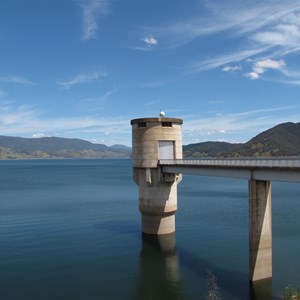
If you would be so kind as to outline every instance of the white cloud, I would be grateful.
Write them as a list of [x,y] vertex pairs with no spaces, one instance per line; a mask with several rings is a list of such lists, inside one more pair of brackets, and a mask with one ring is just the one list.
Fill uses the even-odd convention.
[[245,142],[257,134],[278,124],[285,122],[299,122],[300,114],[299,106],[285,106],[281,107],[269,108],[245,111],[234,113],[211,114],[208,117],[205,113],[203,116],[196,115],[180,116],[184,121],[184,126],[183,130],[184,136],[184,144],[194,143],[196,140],[203,141],[208,137],[209,140],[217,140],[221,138],[227,141]]
[[259,79],[262,74],[268,69],[281,70],[284,66],[285,68],[285,64],[284,60],[280,59],[280,60],[265,59],[265,60],[258,61],[253,65],[252,70],[253,68],[252,72],[246,73],[245,76],[251,79]]
[[8,74],[0,76],[0,81],[4,82],[20,84],[25,85],[36,85],[35,83],[21,76],[19,76],[13,75]]
[[159,44],[158,43],[158,40],[152,36],[149,36],[143,39],[143,40],[146,44],[150,46],[155,45]]
[[245,72],[244,76],[253,80],[259,79],[259,74],[253,71],[252,72],[246,73]]
[[144,44],[126,46],[126,48],[133,49],[131,50],[146,51],[152,51],[157,48],[154,47],[157,45],[158,45],[158,40],[152,36],[146,36],[146,37],[141,39],[141,40]]
[[285,62],[281,59],[277,61],[275,60],[270,59],[266,59],[264,60],[263,60],[256,62],[254,66],[254,70],[258,73],[263,73],[265,69],[280,69],[285,66]]
[[84,84],[101,80],[102,78],[106,76],[106,74],[105,73],[95,72],[92,72],[88,73],[83,73],[78,75],[71,79],[67,81],[58,81],[57,84],[61,86],[62,86],[63,89],[69,89],[74,86],[77,85]]
[[222,71],[228,72],[237,71],[242,69],[241,66],[226,66],[222,68]]
[[86,0],[81,2],[80,6],[82,10],[83,21],[82,28],[83,32],[82,37],[83,40],[87,40],[96,38],[99,27],[98,28],[98,23],[97,21],[99,17],[107,14],[108,12],[108,1],[106,0]]
[[38,138],[49,137],[51,136],[40,133],[34,133],[36,134],[32,134],[32,138]]

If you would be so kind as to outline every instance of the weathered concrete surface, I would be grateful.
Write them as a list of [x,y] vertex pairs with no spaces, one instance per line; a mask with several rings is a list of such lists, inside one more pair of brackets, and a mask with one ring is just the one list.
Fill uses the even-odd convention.
[[272,219],[271,196],[271,185],[270,181],[264,181],[250,180],[249,183],[249,278],[251,281],[255,281],[272,277]]
[[182,159],[182,133],[181,128],[182,120],[174,118],[145,118],[143,119],[135,119],[131,121],[132,127],[132,151],[133,179],[139,187],[139,208],[142,215],[142,232],[149,234],[168,234],[175,231],[175,213],[177,209],[177,185],[181,180],[180,174],[162,174],[161,168],[158,164],[160,153],[159,147],[161,142],[170,142],[171,155],[174,158]]
[[[133,167],[142,168],[158,168],[158,162],[159,158],[158,143],[160,141],[174,141],[174,159],[182,159],[182,131],[181,127],[182,121],[181,119],[173,118],[145,118],[143,119],[137,119],[131,120],[132,128],[132,159]],[[167,122],[171,123],[173,127],[163,127],[161,123],[167,123]],[[138,127],[144,123],[147,127]]]

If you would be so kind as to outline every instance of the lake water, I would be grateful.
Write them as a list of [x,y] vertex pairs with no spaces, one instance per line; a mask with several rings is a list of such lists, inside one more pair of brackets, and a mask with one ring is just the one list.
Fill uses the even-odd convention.
[[300,198],[300,184],[282,183],[272,183],[273,203],[273,279],[250,288],[248,280],[248,215],[247,182],[243,180],[185,175],[178,192],[178,210],[176,214],[176,234],[153,240],[142,238],[140,226],[140,214],[138,210],[138,187],[132,182],[131,160],[66,160],[0,161],[0,296],[1,300],[92,299],[205,299],[213,285],[218,287],[221,299],[271,299],[268,294],[272,293],[274,299],[279,299],[288,283],[297,286],[300,282]]

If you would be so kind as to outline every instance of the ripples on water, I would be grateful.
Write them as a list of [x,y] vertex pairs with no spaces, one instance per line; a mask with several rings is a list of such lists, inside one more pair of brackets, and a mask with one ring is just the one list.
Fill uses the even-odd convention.
[[[179,187],[178,200],[178,211],[176,215],[176,234],[157,239],[142,236],[140,232],[140,215],[138,211],[138,190],[131,177],[131,164],[129,160],[60,160],[56,161],[2,161],[0,177],[0,299],[155,299],[205,299],[209,290],[207,275],[210,270],[216,277],[222,299],[255,299],[249,294],[248,275],[248,206],[246,181],[211,177],[185,176]],[[287,284],[300,284],[299,266],[300,240],[299,200],[300,184],[273,183],[273,297],[279,296]],[[264,295],[257,299],[267,299]]]

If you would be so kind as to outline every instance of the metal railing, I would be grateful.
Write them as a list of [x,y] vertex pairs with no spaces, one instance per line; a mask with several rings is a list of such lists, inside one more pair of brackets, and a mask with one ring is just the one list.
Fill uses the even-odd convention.
[[244,168],[277,168],[300,169],[300,158],[219,158],[207,158],[203,159],[165,159],[159,160],[159,164],[163,166],[177,166],[214,167]]

